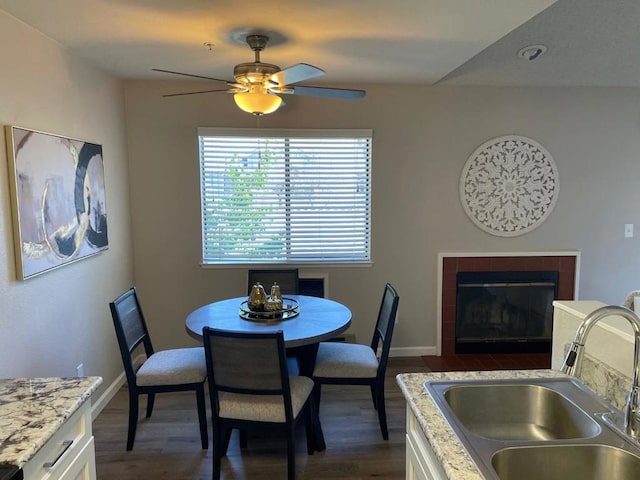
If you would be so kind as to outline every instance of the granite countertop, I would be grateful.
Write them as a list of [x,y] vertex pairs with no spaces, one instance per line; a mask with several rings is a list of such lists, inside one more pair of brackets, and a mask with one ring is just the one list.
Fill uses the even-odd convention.
[[484,478],[467,452],[423,386],[425,381],[438,380],[452,380],[549,378],[566,376],[558,371],[546,369],[542,370],[509,370],[465,372],[415,373],[406,373],[397,375],[397,381],[409,405],[449,479],[454,480],[480,480]]
[[0,379],[0,463],[22,466],[30,460],[37,452],[55,433],[64,422],[86,401],[102,382],[102,377],[76,377],[72,378],[32,378]]

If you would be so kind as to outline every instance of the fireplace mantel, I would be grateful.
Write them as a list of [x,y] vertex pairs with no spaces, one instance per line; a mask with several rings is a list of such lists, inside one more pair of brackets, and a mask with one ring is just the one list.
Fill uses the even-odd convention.
[[447,252],[438,254],[437,316],[437,343],[436,347],[437,355],[454,355],[455,330],[455,279],[457,271],[498,271],[515,270],[522,271],[557,270],[560,275],[558,289],[559,300],[574,300],[578,298],[578,292],[580,264],[580,251],[554,251],[552,252]]

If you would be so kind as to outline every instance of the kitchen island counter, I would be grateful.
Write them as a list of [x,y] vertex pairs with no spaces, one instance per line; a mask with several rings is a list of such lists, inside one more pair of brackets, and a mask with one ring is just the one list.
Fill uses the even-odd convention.
[[29,461],[76,411],[89,399],[91,395],[102,382],[102,377],[85,377],[59,378],[30,378],[0,379],[0,463],[10,464],[22,467]]
[[414,416],[432,449],[438,462],[447,478],[453,480],[483,480],[480,471],[459,440],[424,387],[425,381],[442,380],[516,379],[554,378],[566,376],[559,371],[547,369],[539,370],[516,370],[422,373],[406,373],[397,375],[397,381],[407,401],[408,408]]

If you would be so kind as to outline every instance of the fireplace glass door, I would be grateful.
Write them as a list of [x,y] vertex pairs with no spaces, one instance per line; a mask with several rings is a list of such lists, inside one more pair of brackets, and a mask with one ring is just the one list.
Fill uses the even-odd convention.
[[456,334],[455,353],[545,353],[551,351],[553,309],[552,302],[557,299],[558,271],[512,271],[510,272],[458,272],[456,290]]

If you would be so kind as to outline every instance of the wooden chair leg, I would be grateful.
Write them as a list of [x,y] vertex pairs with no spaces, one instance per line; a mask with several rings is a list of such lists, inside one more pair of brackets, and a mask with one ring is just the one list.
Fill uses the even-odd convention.
[[293,424],[289,425],[287,429],[287,466],[288,474],[287,476],[288,480],[295,480],[296,475],[295,466],[295,421]]
[[155,397],[155,393],[149,393],[147,396],[146,417],[146,418],[150,418],[151,417],[154,405]]
[[384,440],[388,440],[388,431],[387,427],[386,414],[384,392],[384,379],[382,382],[378,382],[376,386],[376,398],[377,408],[380,426],[382,434]]
[[132,450],[135,438],[138,416],[138,394],[133,390],[129,388],[129,416],[128,429],[126,450],[128,451]]
[[225,437],[227,437],[227,429],[224,429],[219,425],[214,424],[213,429],[213,465],[212,480],[219,480],[221,475],[221,459],[226,451],[226,444]]
[[376,386],[375,384],[371,384],[370,386],[372,401],[373,401],[374,409],[378,410],[378,406],[377,391]]
[[312,406],[313,398],[310,398],[305,408],[304,414],[305,428],[308,455],[313,455],[315,450],[313,418],[313,410]]
[[312,429],[314,444],[314,450],[319,452],[326,450],[326,445],[320,420],[319,413],[320,383],[316,385],[309,401],[309,407],[312,424]]
[[208,449],[208,430],[206,414],[206,409],[204,388],[204,384],[200,384],[196,389],[196,397],[198,414],[200,431],[202,449]]
[[220,455],[216,454],[214,454],[213,461],[213,472],[212,479],[215,480],[220,480],[221,472],[221,459]]
[[319,413],[320,406],[321,392],[321,388],[322,384],[318,381],[316,380],[314,384],[314,387],[312,393],[314,399],[315,407]]

